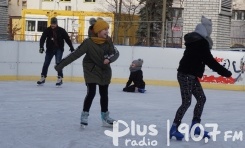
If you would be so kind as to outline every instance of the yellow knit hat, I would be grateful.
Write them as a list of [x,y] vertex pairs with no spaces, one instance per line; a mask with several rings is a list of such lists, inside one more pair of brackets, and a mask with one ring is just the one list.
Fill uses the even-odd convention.
[[99,32],[100,31],[105,30],[103,29],[109,28],[109,25],[106,21],[102,20],[97,20],[93,27],[93,30],[95,34]]

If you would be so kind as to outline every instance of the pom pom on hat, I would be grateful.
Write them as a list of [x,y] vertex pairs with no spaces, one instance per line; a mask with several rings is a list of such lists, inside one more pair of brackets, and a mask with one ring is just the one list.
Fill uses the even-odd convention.
[[210,50],[211,49],[213,45],[213,42],[210,36],[212,32],[212,24],[211,20],[207,18],[204,16],[202,16],[201,21],[201,23],[197,24],[197,25],[194,32],[198,33],[199,34],[208,41],[209,45]]
[[137,67],[142,67],[143,63],[143,59],[137,59],[139,60],[135,60],[131,63],[135,64]]
[[96,19],[94,18],[90,18],[89,23],[91,24],[89,25],[94,25],[96,23]]
[[212,32],[212,23],[210,19],[208,19],[204,16],[202,16],[201,21],[201,22],[199,25],[198,23],[195,29],[195,32],[199,33],[199,34],[205,38],[208,36],[210,36]]

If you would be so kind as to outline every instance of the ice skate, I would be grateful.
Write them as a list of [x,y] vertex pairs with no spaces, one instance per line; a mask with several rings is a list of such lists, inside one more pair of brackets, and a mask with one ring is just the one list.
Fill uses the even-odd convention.
[[85,128],[88,124],[88,120],[89,112],[87,112],[83,111],[81,115],[81,123],[80,121],[81,127]]
[[108,111],[106,112],[101,112],[102,126],[107,127],[112,127],[113,125],[113,123],[115,120],[109,117],[109,112]]
[[59,87],[63,84],[62,77],[58,76],[57,82],[56,83],[56,87]]
[[176,125],[172,125],[171,129],[170,130],[170,138],[171,140],[173,136],[174,137],[177,138],[175,139],[181,141],[184,137],[184,135],[180,133],[177,129],[177,126]]
[[146,90],[144,89],[138,88],[138,92],[143,93],[145,93]]
[[[199,127],[196,127],[194,133],[194,135],[200,135],[201,131]],[[209,132],[205,131],[204,132],[203,139],[207,138],[210,139],[210,137]],[[191,130],[192,128],[195,124],[200,124],[195,121],[193,121],[191,126]]]
[[39,81],[37,81],[37,85],[40,86],[42,86],[45,82],[45,77],[42,75]]

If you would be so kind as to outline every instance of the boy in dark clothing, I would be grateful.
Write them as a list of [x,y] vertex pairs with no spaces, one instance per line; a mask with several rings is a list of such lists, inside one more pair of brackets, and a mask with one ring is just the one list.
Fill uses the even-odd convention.
[[[123,91],[128,92],[135,92],[136,88],[138,91],[139,92],[144,93],[145,91],[145,82],[143,80],[143,73],[141,69],[142,68],[143,60],[141,59],[137,59],[139,60],[134,60],[130,66],[130,76],[125,88],[123,88]],[[135,84],[131,85],[132,81]]]
[[[199,124],[201,121],[201,117],[206,99],[203,89],[198,79],[202,77],[205,69],[205,64],[220,75],[227,77],[231,77],[232,73],[217,62],[212,55],[210,50],[213,44],[212,40],[210,36],[212,31],[212,21],[202,16],[201,23],[197,25],[195,31],[187,34],[184,36],[186,49],[182,58],[180,61],[178,69],[177,77],[180,87],[181,95],[182,99],[182,103],[178,110],[177,110],[173,124],[170,130],[170,139],[174,136],[177,140],[181,140],[185,136],[178,131],[178,127],[181,123],[181,121],[185,113],[191,104],[191,98],[193,94],[197,101],[196,107],[195,105],[194,113],[192,121],[191,128],[196,124]],[[194,131],[194,135],[200,135],[201,130],[198,126]],[[207,131],[203,131],[204,133],[204,138],[210,138],[210,137]]]

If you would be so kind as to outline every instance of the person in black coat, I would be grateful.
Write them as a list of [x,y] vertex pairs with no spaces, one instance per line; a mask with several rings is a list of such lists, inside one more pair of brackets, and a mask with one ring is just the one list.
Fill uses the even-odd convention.
[[[126,83],[126,87],[124,88],[123,89],[124,92],[135,92],[137,90],[139,92],[144,93],[145,91],[145,83],[143,79],[143,71],[141,70],[143,62],[143,60],[141,59],[137,59],[139,60],[134,60],[130,66],[130,74],[128,82]],[[133,85],[130,84],[133,82]]]
[[[201,122],[201,117],[206,99],[203,89],[200,83],[198,78],[202,78],[205,68],[205,64],[210,68],[215,71],[220,75],[225,77],[229,77],[233,74],[217,62],[212,55],[210,50],[213,44],[212,40],[210,36],[212,31],[212,24],[211,20],[207,19],[206,17],[202,16],[201,23],[197,25],[195,31],[187,34],[184,36],[185,44],[186,48],[183,56],[179,63],[177,77],[180,87],[182,102],[181,106],[177,110],[173,124],[170,130],[170,139],[174,136],[177,140],[181,140],[185,136],[178,131],[178,127],[181,123],[182,118],[191,104],[192,94],[196,98],[197,102],[194,111],[194,115],[192,121],[191,127],[196,124]],[[193,133],[199,136],[201,131],[199,127],[197,127]],[[204,131],[204,138],[210,138],[207,131]]]
[[[60,62],[62,58],[64,50],[64,39],[70,48],[70,51],[73,52],[74,50],[74,48],[66,30],[58,26],[57,18],[53,17],[52,19],[51,17],[51,25],[43,32],[41,37],[40,40],[40,48],[39,52],[42,54],[44,51],[44,44],[46,40],[46,53],[45,60],[43,66],[41,75],[41,79],[37,82],[37,84],[41,84],[45,83],[45,78],[47,77],[48,69],[48,68],[53,57],[54,55],[55,57],[56,64]],[[61,71],[58,72],[58,77],[56,85],[60,85],[62,84],[63,72]]]

